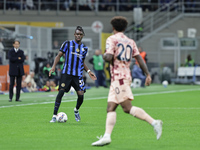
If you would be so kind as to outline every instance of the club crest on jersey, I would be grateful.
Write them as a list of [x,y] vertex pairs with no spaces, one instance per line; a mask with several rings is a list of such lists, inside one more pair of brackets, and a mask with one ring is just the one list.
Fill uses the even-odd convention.
[[83,51],[86,49],[82,48],[82,52]]
[[64,87],[65,85],[65,83],[63,83],[62,82],[61,87]]
[[77,47],[76,51],[79,52],[80,51]]

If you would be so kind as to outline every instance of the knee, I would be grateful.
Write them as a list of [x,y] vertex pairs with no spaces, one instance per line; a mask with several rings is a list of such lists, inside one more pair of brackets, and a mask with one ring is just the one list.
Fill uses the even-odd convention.
[[117,106],[108,105],[107,108],[107,113],[110,112],[111,112],[115,111]]
[[112,112],[113,111],[112,106],[108,105],[107,108],[107,113],[110,112]]
[[125,113],[129,113],[130,111],[131,110],[127,108],[123,108],[123,110]]

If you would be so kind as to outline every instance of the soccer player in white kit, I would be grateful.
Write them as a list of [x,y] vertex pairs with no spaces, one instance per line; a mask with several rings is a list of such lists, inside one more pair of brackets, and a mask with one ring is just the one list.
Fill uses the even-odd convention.
[[104,55],[104,61],[110,62],[111,84],[109,93],[108,98],[107,115],[106,124],[106,128],[104,136],[97,141],[91,144],[94,146],[102,146],[111,143],[111,134],[113,129],[116,122],[116,109],[119,104],[122,107],[124,112],[129,114],[137,118],[145,121],[152,125],[157,136],[157,141],[161,137],[162,131],[162,124],[163,124],[161,120],[156,120],[149,115],[142,109],[138,107],[132,105],[131,101],[134,99],[130,86],[132,80],[130,68],[131,58],[134,57],[138,62],[140,66],[146,75],[146,79],[145,83],[148,87],[151,83],[151,77],[148,71],[148,68],[139,54],[137,46],[133,40],[128,38],[123,32],[124,32],[126,28],[128,23],[126,18],[121,16],[117,16],[111,19],[111,24],[113,28],[113,32],[114,34],[107,38],[106,43],[106,51]]

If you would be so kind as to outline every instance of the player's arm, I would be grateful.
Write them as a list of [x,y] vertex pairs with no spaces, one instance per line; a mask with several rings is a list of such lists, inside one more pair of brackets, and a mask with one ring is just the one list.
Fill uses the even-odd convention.
[[83,60],[84,68],[84,69],[89,75],[92,80],[96,80],[97,79],[95,75],[87,66]]
[[140,55],[136,55],[135,58],[138,62],[140,66],[141,70],[142,69],[146,76],[146,80],[145,83],[148,87],[151,83],[151,79],[152,80],[149,72],[147,66],[144,62],[141,56]]
[[112,54],[108,54],[104,53],[103,58],[106,62],[108,62],[112,64],[113,56]]
[[54,61],[53,65],[50,71],[49,72],[49,76],[51,76],[51,73],[54,72],[57,64],[60,60],[60,59],[63,55],[63,53],[64,52],[60,51],[59,52],[55,58]]

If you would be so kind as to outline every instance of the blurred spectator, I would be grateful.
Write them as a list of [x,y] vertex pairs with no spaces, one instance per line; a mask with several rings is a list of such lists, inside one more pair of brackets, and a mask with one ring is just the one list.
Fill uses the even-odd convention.
[[49,76],[49,72],[51,69],[50,65],[48,62],[45,67],[44,65],[43,72],[44,76],[49,79],[54,79],[56,75],[56,74],[54,71],[50,77]]
[[71,5],[70,10],[76,10],[76,6],[77,0],[72,0],[72,7]]
[[99,0],[99,11],[103,11],[107,10],[106,0]]
[[139,39],[143,37],[143,29],[142,24],[138,24],[140,25],[136,25],[134,28],[137,34],[136,36],[136,40],[141,40]]
[[59,86],[56,86],[55,82],[52,80],[50,80],[50,85],[51,91],[58,91]]
[[60,46],[57,40],[56,40],[54,41],[53,42],[53,49],[59,49],[60,47]]
[[104,1],[106,5],[106,10],[111,11],[117,10],[116,9],[116,0],[104,0]]
[[104,66],[104,62],[101,52],[101,50],[97,50],[95,51],[95,55],[93,55],[93,56],[89,61],[92,65],[93,63],[93,68],[96,76],[97,78],[97,80],[95,80],[95,85],[98,89],[99,86],[102,86],[107,87],[105,80]]
[[26,10],[31,10],[35,9],[35,7],[33,1],[34,0],[26,0],[25,7]]
[[31,82],[28,82],[26,87],[29,92],[34,92],[34,90],[32,86]]
[[64,3],[64,7],[66,11],[69,11],[71,6],[73,5],[73,4],[72,0],[65,0]]
[[[140,67],[138,62],[136,60],[134,67],[133,65],[132,75],[133,79],[136,78],[141,80],[141,87],[145,87],[145,83],[146,77],[144,73]],[[142,51],[142,49],[140,46],[138,49],[140,53],[140,55],[145,63],[147,62],[147,55],[145,51]]]
[[191,67],[195,66],[194,60],[192,58],[190,54],[189,54],[185,60],[185,67]]
[[195,12],[196,4],[197,1],[195,0],[185,0],[185,11],[188,12]]
[[27,88],[27,84],[24,80],[23,82],[22,80],[21,91],[25,93],[29,92],[29,90]]
[[151,3],[152,0],[143,0],[142,3],[143,3],[142,8],[142,10],[147,12],[150,11],[151,11],[152,4]]
[[90,0],[79,0],[79,10],[86,10],[84,11],[89,10],[93,10],[94,8],[93,4],[92,6],[92,1]]
[[[35,73],[34,72],[30,72],[30,74],[26,77],[25,82],[26,82],[28,87],[29,87],[29,91],[34,92],[38,91],[37,90],[37,85],[34,79]],[[30,85],[30,83],[31,83],[31,84]]]
[[42,87],[42,91],[49,92],[51,91],[50,82],[48,81],[46,81],[46,84]]
[[25,82],[26,76],[27,75],[23,75],[22,77],[21,88],[21,92],[26,93],[30,91],[27,89],[27,83]]

